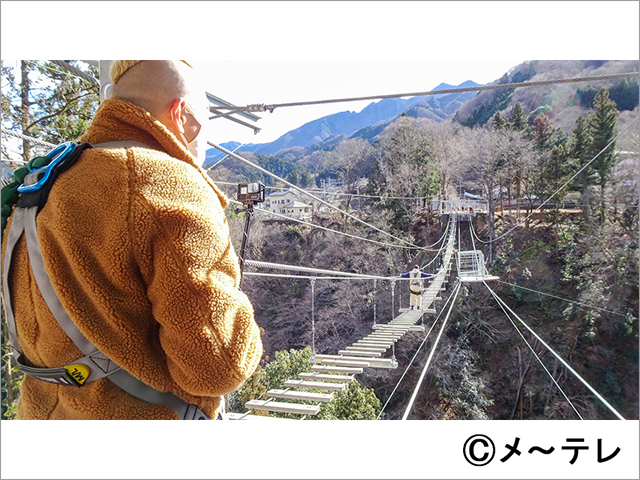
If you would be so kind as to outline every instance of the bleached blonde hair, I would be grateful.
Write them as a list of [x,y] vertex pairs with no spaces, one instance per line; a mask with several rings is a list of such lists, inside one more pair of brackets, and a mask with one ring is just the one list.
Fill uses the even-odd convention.
[[[109,74],[111,79],[111,82],[115,85],[125,72],[143,60],[115,60],[111,65]],[[190,63],[185,60],[179,60],[182,62],[192,68],[194,67]]]

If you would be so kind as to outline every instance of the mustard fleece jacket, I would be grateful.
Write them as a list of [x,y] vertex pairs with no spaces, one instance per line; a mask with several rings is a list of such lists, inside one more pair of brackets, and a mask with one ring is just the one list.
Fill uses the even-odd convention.
[[[237,389],[254,371],[262,355],[262,344],[250,301],[239,289],[238,259],[231,244],[224,209],[228,202],[178,139],[146,111],[122,99],[108,99],[101,104],[90,127],[80,140],[93,143],[132,139],[158,150],[138,148],[87,149],[70,169],[58,177],[36,222],[45,266],[63,306],[84,335],[123,369],[158,390],[171,392],[215,418],[223,395]],[[53,384],[25,376],[17,409],[19,419],[178,419],[171,408],[138,400],[104,378],[79,388]],[[61,367],[83,356],[53,318],[35,283],[23,237],[16,247],[9,279],[19,341],[27,359],[35,367]],[[3,262],[7,240],[2,243]]]

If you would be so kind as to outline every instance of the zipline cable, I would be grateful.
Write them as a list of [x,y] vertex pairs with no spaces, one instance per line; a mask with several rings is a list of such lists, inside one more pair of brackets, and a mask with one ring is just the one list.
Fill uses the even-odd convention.
[[[223,161],[229,157],[229,155],[225,155],[225,156],[214,164],[210,166],[209,166],[204,170],[208,172],[218,165]],[[233,150],[234,153],[245,144],[241,144]],[[233,184],[231,182],[216,182],[214,183],[218,183]],[[237,185],[238,184],[234,184],[235,185]]]
[[243,272],[243,276],[271,277],[277,278],[298,279],[302,279],[309,280],[313,278],[317,280],[345,280],[368,281],[372,280],[375,282],[378,278],[363,278],[353,277],[333,276],[321,277],[301,275],[291,275],[270,273],[254,272]]
[[445,303],[442,307],[435,320],[416,351],[413,356],[407,367],[400,378],[392,392],[377,416],[376,420],[378,420],[383,413],[388,404],[411,366],[428,338],[431,332],[437,323],[442,313],[445,309],[449,302],[453,298],[450,294]]
[[452,295],[453,299],[435,341],[431,351],[411,398],[402,418],[402,420],[406,420],[410,412],[418,392],[426,373],[445,327],[460,289],[461,285],[462,284],[458,283]]
[[100,88],[100,83],[98,80],[72,65],[62,60],[52,60],[51,62],[57,65],[73,75],[78,77]]
[[[416,200],[424,199],[430,197],[398,197],[375,195],[355,194],[351,194],[339,192],[326,192],[325,190],[317,189],[304,189],[308,192],[326,193],[327,195],[340,196],[348,196],[368,198],[391,199]],[[237,185],[237,182],[227,182],[223,181],[213,180],[214,183],[224,185]],[[283,192],[285,191],[282,187],[272,186],[265,186],[266,189],[279,190]],[[302,189],[296,186],[296,190],[300,190]],[[233,152],[237,152],[237,148],[233,151]],[[211,167],[207,167],[207,171]]]
[[[488,244],[492,243],[502,238],[510,233],[519,226],[524,223],[547,203],[552,198],[575,179],[575,178],[613,144],[632,126],[637,122],[640,117],[636,117],[630,124],[588,162],[567,181],[526,217],[507,231],[492,240],[487,241],[483,241],[478,238],[481,243]],[[491,212],[488,213],[490,216]]]
[[25,135],[21,133],[12,131],[3,127],[2,126],[1,131],[3,134],[26,140],[36,145],[45,147],[50,148],[54,148],[57,146],[51,143],[29,136]]
[[581,383],[583,383],[620,421],[625,419],[588,383],[565,361],[520,318],[500,297],[496,295],[490,287],[484,282],[488,290],[495,295],[496,300],[507,308],[512,315],[519,320],[519,322],[533,334],[535,338],[543,344]]
[[[268,268],[284,270],[299,271],[309,273],[326,274],[336,276],[341,276],[358,278],[363,279],[373,279],[390,280],[395,278],[393,277],[386,277],[370,275],[364,275],[355,273],[334,271],[314,268],[272,263],[252,260],[246,260],[244,264],[260,268]],[[320,279],[324,277],[316,277]]]
[[[518,328],[497,298],[497,295],[491,291],[491,293],[498,304],[508,319],[537,360],[567,401],[577,415],[581,420],[585,420],[581,415],[552,375],[547,368],[540,358]],[[486,285],[486,282],[482,282]]]
[[333,210],[335,210],[348,217],[370,228],[394,239],[419,249],[423,248],[386,232],[352,215],[309,193],[297,186],[272,173],[260,166],[251,162],[236,154],[210,141],[206,142],[213,147],[249,166],[291,187],[310,197]]
[[[600,310],[604,312],[624,317],[627,317],[627,314],[624,314],[604,309],[604,308],[594,306],[570,300],[557,296],[547,293],[525,287],[515,284],[498,280],[498,282],[514,287],[529,291],[554,298],[586,308]],[[631,317],[637,320],[637,317]]]
[[231,111],[232,113],[244,111],[245,112],[264,112],[269,111],[272,113],[275,108],[284,107],[291,107],[360,101],[435,95],[444,95],[454,93],[459,93],[503,89],[572,83],[578,82],[599,81],[638,76],[638,72],[631,72],[629,73],[624,73],[563,79],[545,80],[504,84],[499,84],[438,90],[434,90],[423,92],[367,96],[335,99],[308,101],[274,104],[257,104],[238,107],[237,106],[227,107],[216,107],[218,108]]
[[[306,225],[340,235],[373,243],[383,246],[397,248],[410,249],[414,249],[416,248],[402,245],[396,245],[370,239],[343,232],[307,222],[303,220],[274,212],[269,211],[259,208],[254,209],[254,213],[259,213],[278,217]],[[235,200],[230,199],[230,203],[241,205],[243,205],[242,203]]]

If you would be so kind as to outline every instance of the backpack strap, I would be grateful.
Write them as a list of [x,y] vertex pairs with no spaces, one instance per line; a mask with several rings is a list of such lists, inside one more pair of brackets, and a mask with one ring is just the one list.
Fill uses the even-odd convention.
[[[152,404],[162,404],[174,409],[182,420],[206,420],[211,419],[195,405],[186,402],[169,392],[162,392],[147,385],[119,367],[88,340],[76,326],[60,302],[46,270],[38,239],[36,219],[38,212],[43,206],[56,175],[52,175],[55,165],[51,166],[52,161],[49,166],[26,176],[22,196],[16,205],[11,226],[8,233],[3,270],[3,290],[10,341],[14,355],[23,373],[47,382],[80,387],[85,384],[106,377],[122,389],[137,398]],[[49,309],[60,326],[85,356],[62,368],[36,368],[28,365],[18,341],[15,319],[11,302],[9,283],[9,274],[14,248],[23,233],[26,238],[28,255],[37,285]],[[116,148],[132,146],[151,148],[137,142],[108,142],[108,144],[98,144],[100,148]],[[65,148],[63,158],[76,149]],[[38,188],[27,188],[36,184]],[[45,194],[41,192],[46,185]],[[56,153],[57,146],[51,153]],[[56,165],[62,163],[63,157]]]

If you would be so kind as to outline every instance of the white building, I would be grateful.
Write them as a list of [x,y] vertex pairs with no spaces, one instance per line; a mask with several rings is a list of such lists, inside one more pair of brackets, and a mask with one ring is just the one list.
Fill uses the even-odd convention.
[[292,188],[285,191],[275,192],[266,197],[264,208],[269,211],[299,219],[310,218],[312,215],[312,210],[311,206],[299,201],[300,193],[296,190]]

